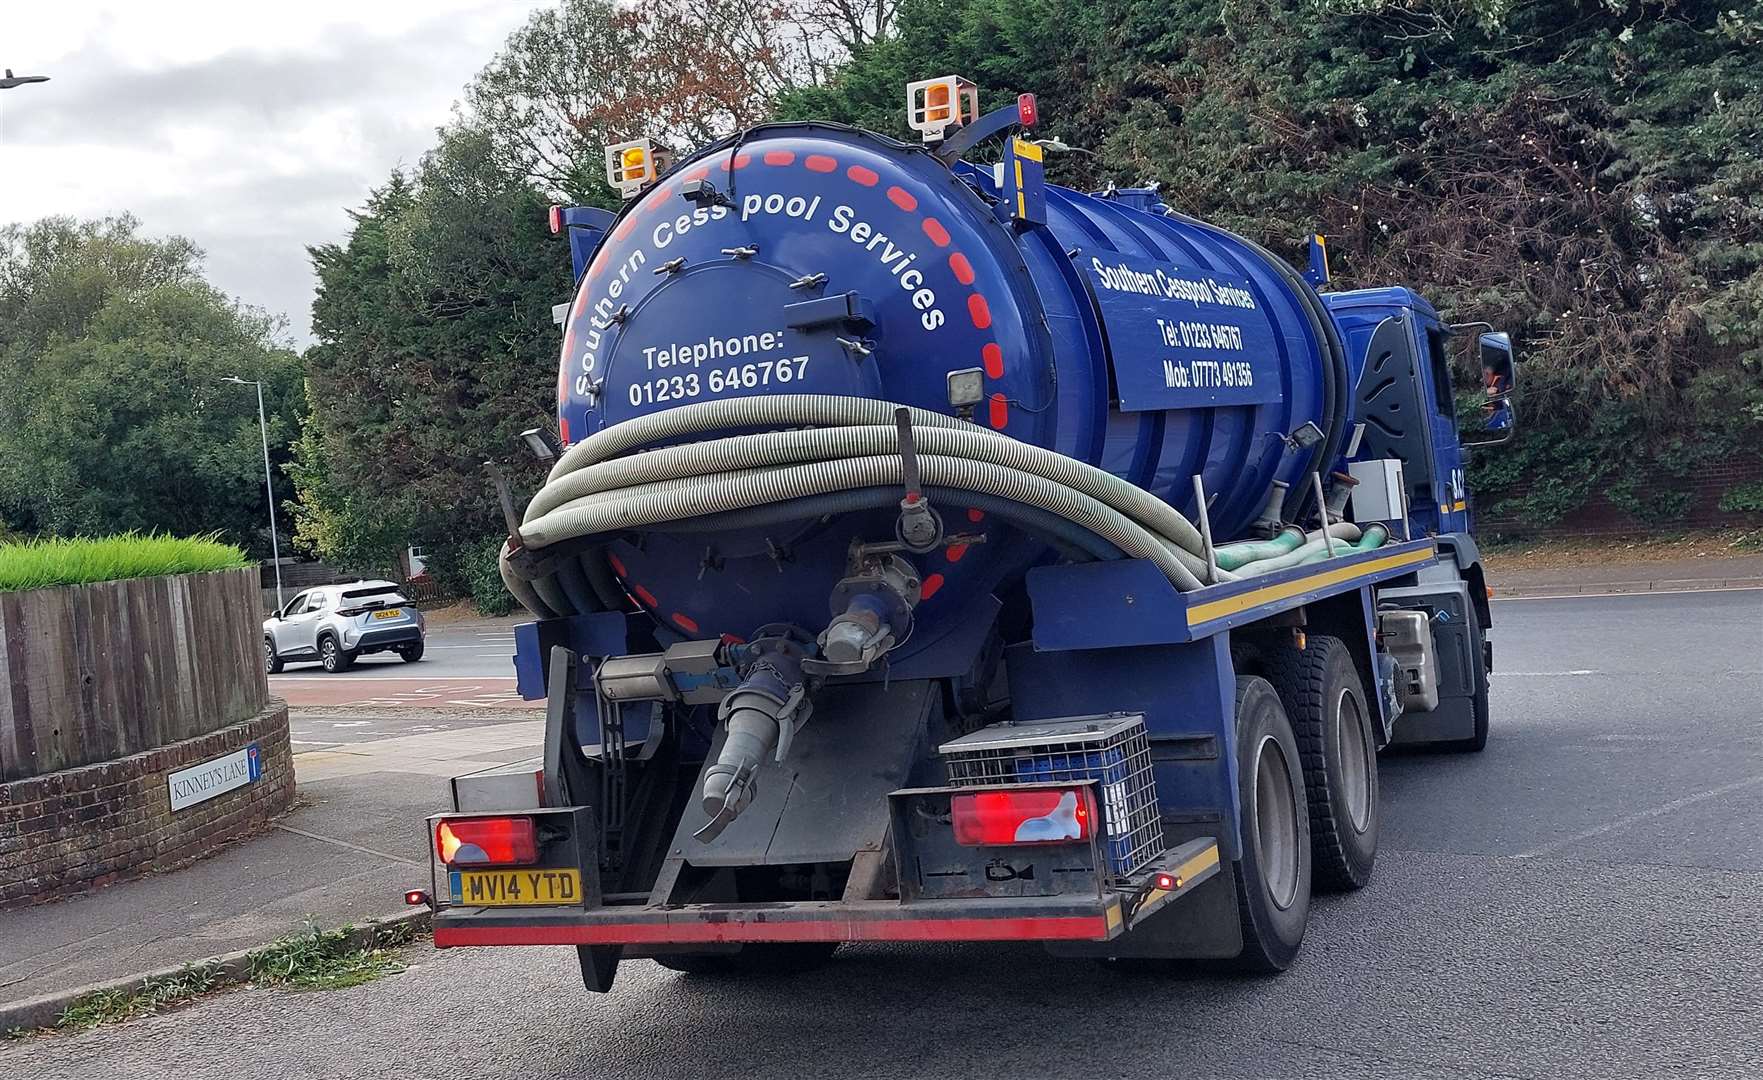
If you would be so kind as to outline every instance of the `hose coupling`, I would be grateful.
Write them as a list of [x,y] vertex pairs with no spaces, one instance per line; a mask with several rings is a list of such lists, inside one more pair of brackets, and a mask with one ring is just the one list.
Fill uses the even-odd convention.
[[693,836],[706,843],[716,837],[751,804],[758,792],[756,775],[761,765],[773,756],[780,761],[787,755],[793,735],[813,711],[802,664],[810,644],[805,633],[797,628],[775,625],[765,626],[746,648],[746,661],[741,668],[742,682],[723,699],[718,710],[718,720],[726,725],[727,733],[716,762],[705,771],[700,802],[709,820]]
[[804,670],[815,676],[853,675],[865,672],[911,633],[914,609],[922,594],[922,583],[916,567],[898,554],[869,552],[855,547],[852,564],[846,577],[835,586],[828,601],[833,619],[818,638],[820,657],[803,661]]

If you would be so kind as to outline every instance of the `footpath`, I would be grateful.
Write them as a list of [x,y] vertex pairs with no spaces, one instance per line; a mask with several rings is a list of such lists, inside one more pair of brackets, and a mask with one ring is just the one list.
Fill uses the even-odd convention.
[[[538,756],[543,715],[400,699],[394,696],[351,705],[294,710],[296,806],[264,833],[184,869],[128,880],[99,891],[0,912],[0,1030],[52,1025],[71,1001],[101,988],[131,988],[144,976],[257,947],[312,924],[325,929],[423,918],[427,910],[402,907],[405,889],[430,886],[425,817],[451,805],[447,782],[454,775]],[[1763,553],[1730,557],[1640,562],[1598,562],[1553,569],[1503,569],[1493,559],[1489,575],[1496,600],[1631,593],[1763,588]]]
[[1576,566],[1538,568],[1502,567],[1497,554],[1489,560],[1488,578],[1497,598],[1514,599],[1561,596],[1763,588],[1763,552],[1752,554],[1642,561],[1611,561],[1590,559]]
[[[477,769],[536,756],[542,739],[543,718],[515,719],[505,712],[457,710],[417,733],[327,745],[294,755],[297,790],[295,806],[263,833],[180,870],[130,879],[104,889],[0,913],[0,1034],[17,1027],[50,1026],[73,999],[215,957],[227,958],[314,925],[324,929],[421,919],[427,909],[403,906],[406,889],[431,887],[424,817],[450,806],[448,778]],[[345,733],[384,723],[386,712],[361,711],[355,720],[326,708],[321,722]],[[292,718],[298,737],[302,716]]]

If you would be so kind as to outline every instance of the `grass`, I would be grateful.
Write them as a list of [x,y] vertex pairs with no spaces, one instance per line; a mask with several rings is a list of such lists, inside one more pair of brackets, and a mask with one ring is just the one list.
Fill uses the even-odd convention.
[[131,533],[105,538],[46,539],[0,544],[0,592],[245,567],[249,563],[241,549],[219,541],[215,535],[189,538]]
[[[413,941],[417,933],[409,922],[378,927],[365,934],[350,926],[326,931],[309,922],[303,930],[249,952],[244,965],[230,970],[212,962],[188,966],[170,975],[146,979],[128,989],[98,991],[73,1002],[59,1017],[53,1030],[72,1031],[120,1022],[182,1005],[200,996],[242,984],[285,987],[297,990],[327,990],[351,987],[406,970],[394,950]],[[6,1033],[7,1038],[21,1038],[37,1033],[20,1028]]]
[[386,928],[377,936],[378,945],[362,947],[350,927],[329,931],[320,930],[310,924],[304,932],[281,939],[252,953],[250,959],[251,980],[260,985],[281,985],[303,990],[340,989],[365,983],[383,975],[401,972],[405,968],[392,954],[391,950],[410,941],[413,936],[408,923]]
[[217,989],[224,981],[216,964],[190,965],[171,975],[145,980],[134,990],[109,990],[97,992],[79,1000],[63,1011],[56,1027],[77,1030],[145,1015],[176,1005]]

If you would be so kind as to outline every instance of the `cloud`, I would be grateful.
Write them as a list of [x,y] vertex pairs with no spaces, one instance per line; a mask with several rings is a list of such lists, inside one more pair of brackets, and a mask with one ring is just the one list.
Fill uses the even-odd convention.
[[160,6],[117,3],[55,19],[47,4],[34,23],[10,28],[6,64],[52,75],[51,83],[0,92],[0,222],[58,214],[91,217],[132,210],[149,233],[188,235],[208,252],[209,277],[217,287],[287,319],[295,343],[306,344],[313,282],[306,246],[343,239],[351,223],[346,210],[359,206],[395,167],[413,165],[430,145],[464,85],[538,3],[503,0],[307,0],[297,5],[172,7],[182,17],[155,15]]
[[397,97],[396,63],[422,51],[427,41],[364,38],[334,43],[324,54],[278,55],[253,49],[230,52],[189,65],[167,69],[126,68],[114,53],[107,55],[92,76],[76,81],[58,77],[55,96],[46,95],[10,116],[6,132],[10,143],[21,146],[103,142],[107,140],[168,141],[176,131],[193,126],[273,126],[330,106]]

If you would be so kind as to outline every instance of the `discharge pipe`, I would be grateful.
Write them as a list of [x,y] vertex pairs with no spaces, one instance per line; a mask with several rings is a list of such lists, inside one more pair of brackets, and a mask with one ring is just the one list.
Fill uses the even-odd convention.
[[757,794],[756,773],[764,761],[787,746],[790,735],[806,721],[812,709],[801,664],[808,651],[807,635],[793,627],[775,625],[762,628],[750,648],[741,683],[722,700],[717,716],[727,727],[727,734],[716,762],[705,771],[700,803],[709,820],[693,835],[702,842],[712,840],[749,806]]

